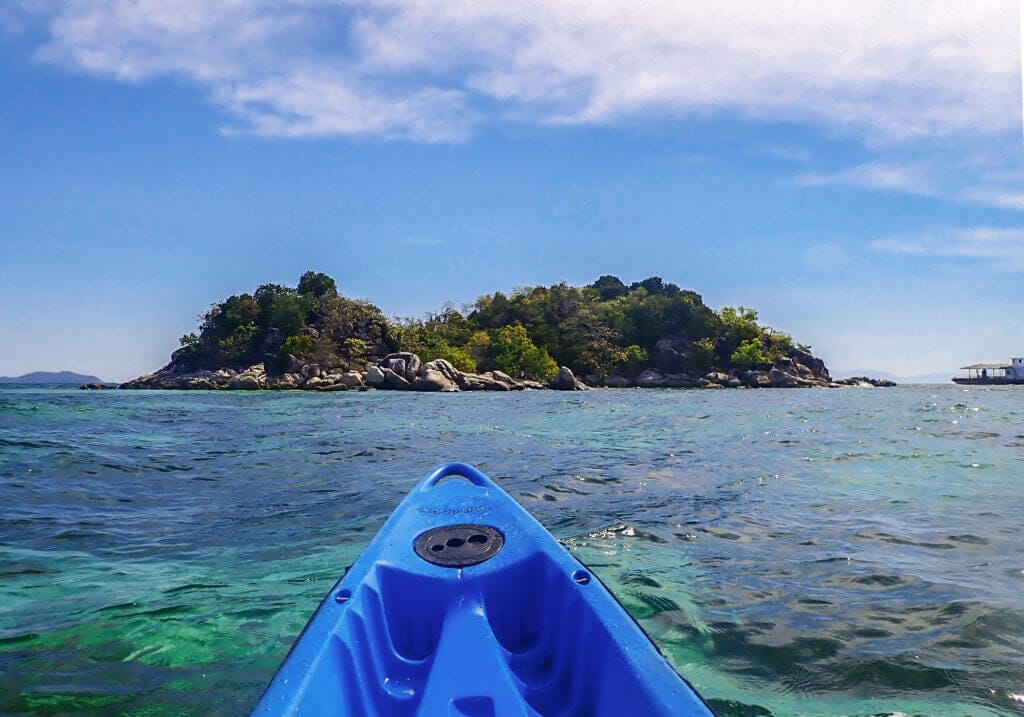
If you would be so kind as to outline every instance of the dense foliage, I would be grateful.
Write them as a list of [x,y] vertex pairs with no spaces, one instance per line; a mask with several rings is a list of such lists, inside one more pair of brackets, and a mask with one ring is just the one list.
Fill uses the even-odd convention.
[[742,307],[715,311],[705,305],[700,295],[654,277],[628,285],[612,275],[603,276],[589,286],[575,287],[564,284],[519,288],[509,295],[499,292],[482,296],[461,312],[450,304],[422,319],[388,319],[370,302],[342,297],[332,277],[311,271],[301,276],[296,289],[267,283],[251,294],[232,296],[208,309],[197,334],[183,336],[174,361],[197,369],[248,365],[262,360],[274,371],[292,370],[298,362],[314,362],[326,367],[358,368],[393,351],[412,351],[424,360],[445,359],[464,372],[498,370],[516,377],[549,378],[564,364],[580,375],[636,375],[649,366],[666,370],[703,372],[715,369],[764,368],[795,350],[791,337],[759,325],[756,311]]
[[215,369],[225,366],[247,366],[260,361],[268,363],[273,370],[282,371],[288,368],[289,356],[298,361],[319,363],[328,366],[360,366],[397,348],[390,324],[379,308],[366,301],[347,298],[340,295],[333,279],[325,274],[310,271],[302,275],[295,289],[274,284],[261,285],[253,294],[235,295],[212,307],[203,315],[199,333],[186,335],[181,340],[182,347],[173,356],[174,362],[195,368]]

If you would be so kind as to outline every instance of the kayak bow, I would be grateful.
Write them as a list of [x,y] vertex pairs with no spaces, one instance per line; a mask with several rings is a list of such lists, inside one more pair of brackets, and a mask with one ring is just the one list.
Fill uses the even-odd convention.
[[531,717],[535,715],[654,716],[712,715],[711,710],[673,668],[605,587],[516,502],[479,471],[467,464],[449,463],[433,471],[409,494],[314,614],[254,710],[259,715],[386,715],[456,717]]

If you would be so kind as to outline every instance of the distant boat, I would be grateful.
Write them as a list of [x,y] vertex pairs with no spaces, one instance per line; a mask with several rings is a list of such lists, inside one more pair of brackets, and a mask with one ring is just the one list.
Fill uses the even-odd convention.
[[961,367],[961,371],[967,371],[967,375],[952,378],[953,382],[962,385],[1024,385],[1024,358],[1011,358],[1010,363],[994,364],[977,364]]

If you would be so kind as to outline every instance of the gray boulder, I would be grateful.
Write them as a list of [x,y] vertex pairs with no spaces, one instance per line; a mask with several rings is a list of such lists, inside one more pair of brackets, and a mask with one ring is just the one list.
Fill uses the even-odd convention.
[[486,378],[495,381],[504,385],[510,391],[523,390],[524,386],[503,372],[495,370],[480,375]]
[[510,391],[509,385],[501,382],[486,374],[480,375],[481,374],[464,373],[460,372],[457,381],[459,388],[465,391],[481,390],[498,391]]
[[695,379],[686,373],[666,374],[653,369],[647,369],[640,374],[636,380],[636,386],[643,388],[686,388],[695,387],[707,383],[702,379]]
[[897,385],[895,382],[885,379],[876,379],[864,376],[857,376],[844,379],[837,379],[830,385],[841,386],[852,386],[868,388],[875,387],[893,387]]
[[514,389],[519,387],[519,383],[506,373],[496,370],[488,372],[491,377],[508,385]]
[[404,358],[396,357],[390,357],[382,360],[380,364],[381,367],[405,378],[406,368],[406,362]]
[[805,384],[802,380],[778,368],[772,368],[768,373],[768,378],[772,386],[777,387],[798,387]]
[[284,333],[276,327],[272,327],[267,329],[263,339],[260,345],[259,354],[275,354],[285,341]]
[[772,386],[772,382],[767,373],[759,370],[748,370],[740,373],[739,377],[744,384],[752,388],[763,388]]
[[410,382],[405,379],[405,377],[387,368],[383,369],[384,377],[383,385],[380,387],[395,390],[407,390],[411,388]]
[[561,366],[558,373],[549,383],[550,389],[568,391],[580,390],[577,380],[571,370],[565,366]]
[[432,361],[421,366],[418,375],[410,386],[415,390],[422,391],[430,391],[453,392],[459,391],[458,384],[451,378],[447,374],[437,363]]
[[422,364],[422,362],[419,356],[410,352],[396,352],[386,356],[377,363],[380,367],[389,369],[409,382],[414,381]]
[[457,384],[461,372],[452,365],[448,360],[442,359],[437,359],[425,365],[431,365],[437,370],[441,372],[448,379]]
[[827,369],[823,361],[809,353],[796,348],[789,350],[789,357],[797,364],[805,366],[811,373],[814,378],[824,383],[830,382],[831,378]]
[[357,371],[350,371],[341,374],[338,380],[339,383],[349,388],[355,388],[363,385],[363,378]]
[[422,365],[422,361],[418,355],[410,353],[406,358],[406,367],[405,378],[411,382],[416,378]]
[[258,390],[262,388],[258,377],[250,373],[241,373],[231,379],[227,387],[232,390]]
[[646,369],[636,378],[636,385],[641,388],[658,387],[662,385],[664,380],[664,375],[662,372],[652,369]]
[[267,382],[266,373],[261,363],[249,367],[232,378],[229,382],[227,388],[235,390],[257,390],[267,388]]
[[659,339],[655,345],[651,357],[654,366],[666,373],[680,373],[688,366],[694,355],[694,343],[685,337],[674,335],[667,335]]
[[295,389],[302,385],[304,378],[300,373],[286,373],[279,377],[272,377],[268,378],[268,388],[278,390],[288,390]]

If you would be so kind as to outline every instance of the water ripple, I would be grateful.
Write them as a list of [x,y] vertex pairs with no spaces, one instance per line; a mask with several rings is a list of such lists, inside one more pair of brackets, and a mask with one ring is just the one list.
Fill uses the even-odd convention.
[[239,714],[250,709],[314,607],[420,476],[446,459],[470,460],[489,473],[595,571],[722,715],[1024,715],[1024,561],[1020,392],[910,386],[890,391],[608,391],[495,395],[134,393],[28,389],[0,389],[0,685],[0,713]]

